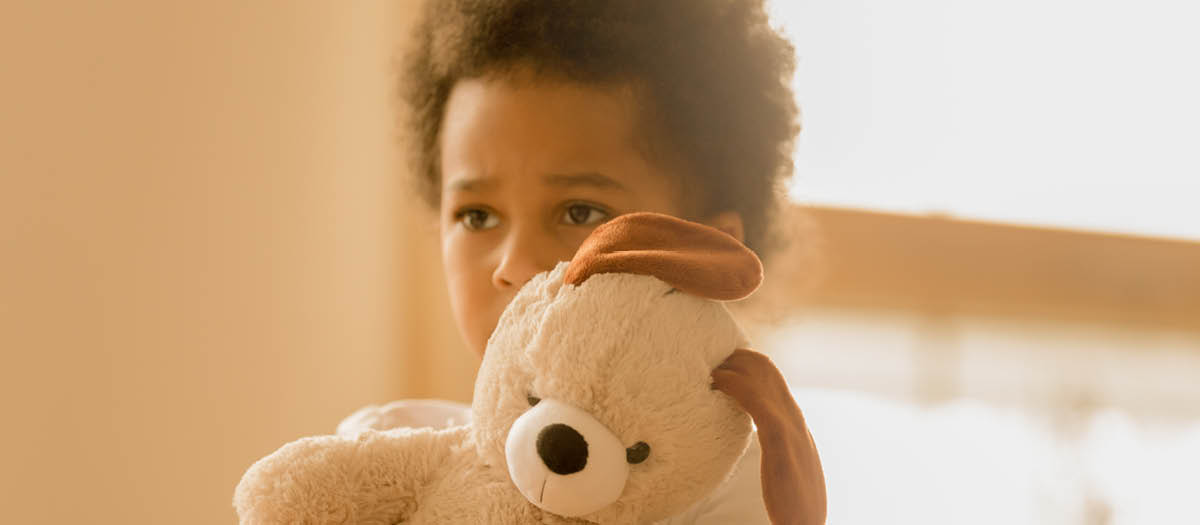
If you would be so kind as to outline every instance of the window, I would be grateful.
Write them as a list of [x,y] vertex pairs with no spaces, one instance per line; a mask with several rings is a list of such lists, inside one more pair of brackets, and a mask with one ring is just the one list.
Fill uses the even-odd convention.
[[797,176],[791,193],[799,202],[913,213],[937,212],[970,218],[1081,229],[1200,239],[1200,156],[1195,152],[1200,140],[1200,68],[1196,67],[1200,37],[1194,26],[1200,14],[1199,4],[1174,0],[1087,2],[1080,0],[1016,0],[1001,2],[926,0],[773,1],[772,16],[795,43],[799,62],[795,83],[806,125],[796,152]]

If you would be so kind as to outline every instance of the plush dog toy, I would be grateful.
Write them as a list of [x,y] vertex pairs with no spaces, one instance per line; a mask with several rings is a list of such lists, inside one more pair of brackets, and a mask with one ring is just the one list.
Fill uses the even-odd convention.
[[721,301],[737,300],[755,291],[763,274],[758,257],[730,236],[711,228],[660,214],[639,213],[620,216],[594,230],[572,259],[531,279],[508,305],[489,341],[475,387],[470,424],[446,429],[402,429],[300,439],[253,464],[236,488],[235,505],[243,524],[550,523],[651,523],[682,512],[707,495],[726,478],[748,445],[752,423],[731,397],[712,388],[710,372],[747,340]]

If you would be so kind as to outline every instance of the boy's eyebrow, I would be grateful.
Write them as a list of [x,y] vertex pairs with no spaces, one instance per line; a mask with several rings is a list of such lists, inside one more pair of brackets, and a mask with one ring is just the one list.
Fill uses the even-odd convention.
[[[543,177],[543,182],[548,185],[568,188],[586,186],[603,189],[613,189],[625,191],[630,191],[624,185],[614,179],[596,172],[582,172],[580,173],[572,173],[550,174]],[[448,191],[480,192],[493,189],[499,185],[500,181],[494,177],[461,177],[449,181],[447,185]]]
[[462,177],[451,180],[448,184],[448,189],[452,191],[456,191],[477,192],[493,188],[498,185],[497,179],[490,177],[484,177],[480,178],[472,177]]
[[566,187],[588,186],[605,189],[614,189],[628,191],[626,187],[617,181],[600,173],[590,172],[585,172],[581,173],[576,173],[554,174],[547,175],[542,179],[546,184],[555,186]]

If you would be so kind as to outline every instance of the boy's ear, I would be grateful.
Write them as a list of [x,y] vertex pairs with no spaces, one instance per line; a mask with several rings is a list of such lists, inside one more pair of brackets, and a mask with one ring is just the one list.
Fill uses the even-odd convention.
[[700,222],[721,231],[735,238],[740,242],[744,243],[745,241],[743,220],[740,213],[731,210],[718,213]]

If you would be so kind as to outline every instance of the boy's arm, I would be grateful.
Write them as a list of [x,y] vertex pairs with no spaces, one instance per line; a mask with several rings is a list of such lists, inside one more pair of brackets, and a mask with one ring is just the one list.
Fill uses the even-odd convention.
[[816,525],[824,523],[826,518],[826,497],[824,477],[818,453],[801,412],[791,395],[783,376],[766,355],[749,350],[738,349],[713,372],[714,387],[728,394],[736,400],[755,422],[762,454],[760,467],[764,502],[773,525]]

